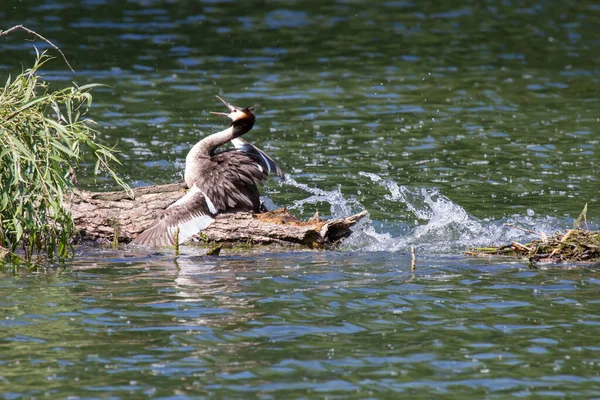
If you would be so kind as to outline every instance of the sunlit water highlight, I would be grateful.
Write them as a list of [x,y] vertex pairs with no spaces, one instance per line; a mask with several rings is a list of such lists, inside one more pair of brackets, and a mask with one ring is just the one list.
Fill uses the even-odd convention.
[[[205,135],[222,129],[226,122],[207,113],[220,110],[216,94],[239,106],[257,105],[257,125],[246,137],[274,157],[290,178],[286,182],[269,181],[264,189],[270,207],[287,207],[300,216],[340,217],[366,209],[370,213],[338,251],[225,252],[218,258],[203,257],[204,251],[188,246],[176,260],[173,253],[80,247],[73,261],[37,271],[3,271],[0,286],[0,391],[4,398],[406,398],[417,399],[600,398],[599,287],[597,268],[576,266],[535,270],[517,259],[466,258],[462,253],[470,246],[530,240],[524,232],[503,225],[508,222],[540,233],[569,228],[587,201],[591,228],[595,227],[600,169],[598,35],[600,8],[592,2],[556,1],[417,2],[391,1],[369,4],[349,1],[183,2],[84,0],[2,2],[0,30],[20,23],[43,34],[61,47],[78,73],[74,75],[57,59],[43,72],[52,89],[93,82],[108,85],[96,91],[90,116],[98,121],[102,139],[120,148],[121,175],[134,186],[178,181],[188,149]],[[22,33],[0,39],[0,78],[32,64],[33,44]],[[94,177],[84,165],[78,175],[84,189],[116,190],[108,179]],[[416,270],[411,272],[410,247],[416,248]]]

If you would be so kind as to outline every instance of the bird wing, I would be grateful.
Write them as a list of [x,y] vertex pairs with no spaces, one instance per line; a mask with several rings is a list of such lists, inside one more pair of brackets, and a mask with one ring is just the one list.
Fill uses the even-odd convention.
[[207,162],[208,164],[203,173],[197,178],[196,183],[206,195],[209,200],[219,211],[237,210],[260,211],[260,194],[258,188],[268,177],[267,170],[257,163],[256,158],[251,155],[232,149],[215,154]]
[[162,212],[154,221],[151,226],[135,238],[132,243],[138,245],[155,247],[175,245],[175,233],[179,228],[179,244],[183,243],[192,238],[192,236],[204,229],[214,221],[214,216],[218,211],[214,205],[203,191],[198,186],[194,184],[186,194]]
[[230,142],[235,146],[236,150],[243,152],[253,157],[260,166],[267,171],[268,174],[275,173],[280,179],[285,179],[285,176],[282,170],[279,166],[270,156],[254,145],[248,142],[241,138],[236,138]]

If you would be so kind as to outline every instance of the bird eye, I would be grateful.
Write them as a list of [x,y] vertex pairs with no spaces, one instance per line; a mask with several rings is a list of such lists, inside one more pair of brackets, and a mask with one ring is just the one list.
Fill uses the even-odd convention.
[[234,113],[238,111],[235,109],[232,110],[233,114]]

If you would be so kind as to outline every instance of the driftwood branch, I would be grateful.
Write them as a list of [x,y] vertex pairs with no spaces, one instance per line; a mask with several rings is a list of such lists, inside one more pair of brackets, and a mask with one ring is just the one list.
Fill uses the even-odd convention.
[[48,39],[34,31],[22,25],[16,25],[6,30],[0,30],[0,37],[8,34],[18,29],[23,30],[37,37],[42,40],[48,44],[57,51],[58,51],[69,68],[74,74],[75,71],[70,64],[62,51]]
[[[134,189],[134,199],[126,192],[117,192],[97,193],[82,191],[76,193],[70,198],[69,207],[83,241],[103,243],[118,242],[127,243],[144,231],[163,210],[182,196],[187,189],[184,183],[151,186]],[[294,245],[299,245],[312,248],[323,248],[337,244],[351,233],[350,228],[366,215],[366,210],[350,217],[328,220],[323,220],[316,215],[307,221],[300,221],[286,210],[279,210],[258,214],[247,212],[226,213],[217,215],[215,222],[201,233],[201,238],[211,242]]]

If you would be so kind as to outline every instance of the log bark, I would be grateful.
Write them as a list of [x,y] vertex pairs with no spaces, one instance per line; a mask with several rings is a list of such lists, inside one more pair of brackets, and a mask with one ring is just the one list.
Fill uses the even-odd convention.
[[[80,234],[80,241],[99,243],[128,243],[147,228],[162,211],[186,193],[186,185],[182,183],[149,186],[135,189],[133,199],[125,192],[111,192],[99,193],[79,191],[72,195],[69,202],[69,208]],[[366,211],[344,218],[323,220],[316,215],[307,221],[301,221],[284,209],[257,214],[250,212],[231,212],[217,215],[215,222],[203,231],[199,236],[204,240],[212,242],[293,245],[298,245],[313,248],[324,248],[336,245],[352,233],[350,228],[366,215]]]

